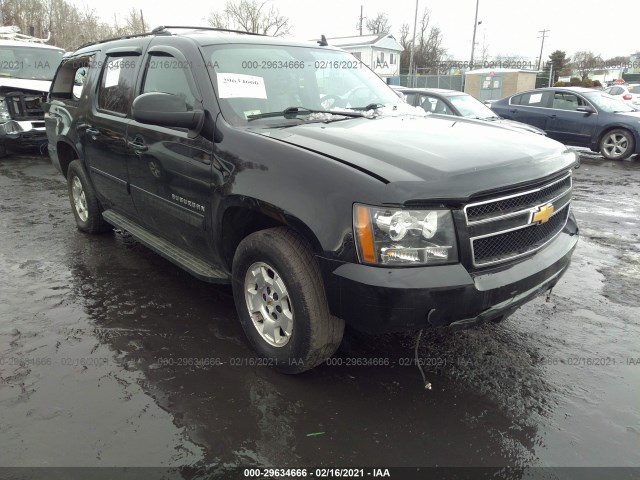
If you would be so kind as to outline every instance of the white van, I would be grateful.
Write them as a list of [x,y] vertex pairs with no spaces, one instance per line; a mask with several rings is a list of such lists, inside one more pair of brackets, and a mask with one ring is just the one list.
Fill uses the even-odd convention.
[[4,32],[5,26],[0,32],[0,157],[6,155],[7,149],[23,150],[33,148],[42,148],[47,142],[42,105],[46,99],[52,80],[64,53],[63,49],[31,41],[5,38],[27,38],[23,35],[11,35]]

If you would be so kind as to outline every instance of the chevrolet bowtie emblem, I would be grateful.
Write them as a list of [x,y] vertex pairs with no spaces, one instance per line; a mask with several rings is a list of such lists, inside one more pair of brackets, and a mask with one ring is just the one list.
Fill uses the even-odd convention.
[[537,223],[542,224],[547,222],[550,218],[554,212],[554,207],[551,203],[543,206],[539,207],[538,211],[534,212],[532,218],[531,223]]

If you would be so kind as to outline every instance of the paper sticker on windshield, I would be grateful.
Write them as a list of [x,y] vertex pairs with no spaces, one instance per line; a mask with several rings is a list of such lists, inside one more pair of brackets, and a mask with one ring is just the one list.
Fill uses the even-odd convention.
[[264,81],[263,77],[242,74],[224,73],[217,73],[218,90],[220,98],[248,98],[267,99]]
[[109,63],[107,66],[105,82],[104,88],[107,88],[118,85],[119,81],[119,78],[121,70],[121,66],[123,59],[121,58]]

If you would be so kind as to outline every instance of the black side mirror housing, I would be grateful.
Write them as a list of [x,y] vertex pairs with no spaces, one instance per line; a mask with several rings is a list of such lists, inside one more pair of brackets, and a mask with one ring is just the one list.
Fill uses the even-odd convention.
[[184,128],[191,130],[199,131],[202,127],[205,116],[203,110],[194,110],[188,111],[184,99],[176,95],[157,92],[149,92],[139,96],[133,101],[132,110],[132,115],[135,120],[141,123],[167,127]]
[[581,106],[576,108],[576,111],[585,113],[590,114],[596,113],[595,109],[593,107],[589,106]]

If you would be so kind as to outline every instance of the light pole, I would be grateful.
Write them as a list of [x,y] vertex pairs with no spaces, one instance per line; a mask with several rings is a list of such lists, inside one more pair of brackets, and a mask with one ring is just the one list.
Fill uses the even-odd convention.
[[414,58],[415,40],[417,24],[418,6],[418,0],[416,0],[416,4],[414,20],[413,37],[410,52],[409,76],[409,87],[413,87],[413,81],[411,75],[412,74]]

